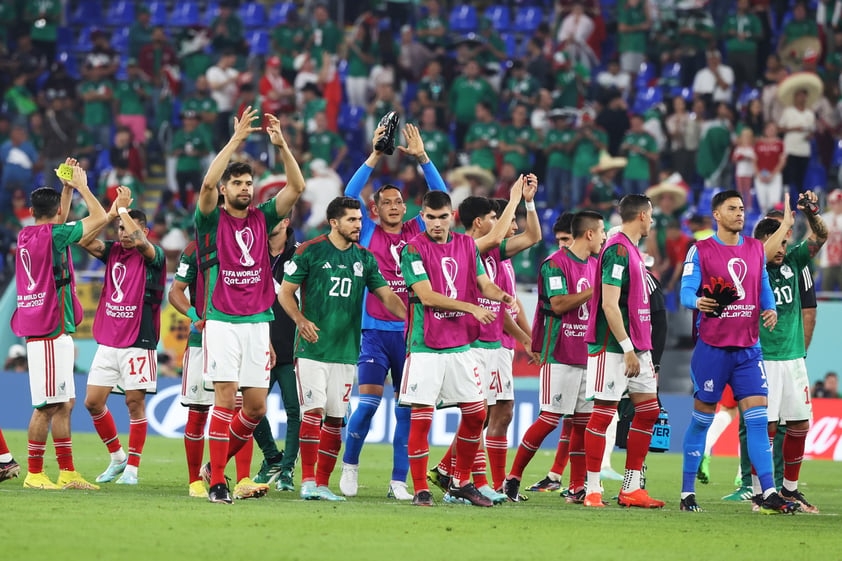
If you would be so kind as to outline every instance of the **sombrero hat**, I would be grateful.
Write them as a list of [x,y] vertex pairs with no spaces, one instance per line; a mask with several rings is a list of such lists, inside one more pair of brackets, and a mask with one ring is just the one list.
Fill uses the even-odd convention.
[[662,182],[646,190],[645,195],[654,201],[660,196],[667,193],[673,194],[676,198],[677,204],[680,207],[686,203],[688,196],[688,189],[682,178],[679,174],[675,173]]
[[491,172],[477,165],[471,165],[467,166],[463,166],[453,169],[448,175],[448,179],[451,184],[456,185],[465,183],[471,179],[478,181],[484,187],[489,188],[495,185],[495,177]]
[[807,107],[811,107],[819,100],[823,93],[823,83],[817,74],[810,72],[799,72],[791,75],[786,78],[778,85],[777,92],[778,99],[785,106],[793,106],[795,94],[799,91],[804,90],[807,92],[807,99],[806,103]]
[[611,170],[624,168],[627,164],[628,160],[625,158],[612,156],[607,152],[604,151],[600,153],[599,162],[590,169],[591,173],[599,173]]

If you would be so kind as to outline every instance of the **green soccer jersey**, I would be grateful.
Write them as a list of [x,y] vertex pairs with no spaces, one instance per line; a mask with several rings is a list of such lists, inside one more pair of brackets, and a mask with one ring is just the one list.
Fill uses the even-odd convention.
[[[602,283],[619,287],[628,286],[630,281],[629,270],[629,259],[627,249],[623,245],[615,244],[606,249],[602,256],[601,269],[600,273]],[[602,306],[602,300],[596,303],[596,343],[588,343],[588,354],[593,355],[604,351],[615,353],[624,354],[614,334],[610,330]],[[625,291],[620,296],[619,305],[625,329],[628,333],[628,297]]]
[[[621,53],[633,52],[634,53],[646,53],[647,31],[626,31],[624,32],[619,32],[618,51]],[[642,2],[635,7],[629,6],[621,6],[619,10],[617,19],[618,23],[633,26],[639,25],[646,22],[646,12],[647,6]]]
[[[156,349],[158,342],[158,333],[155,327],[153,305],[147,301],[152,299],[155,293],[161,289],[159,282],[162,270],[166,267],[166,259],[163,251],[159,246],[153,245],[155,256],[152,261],[146,261],[146,275],[141,320],[137,338],[131,346],[143,349]],[[107,241],[100,261],[107,263],[110,252],[117,242]]]
[[806,19],[800,21],[792,20],[785,26],[783,34],[786,38],[787,42],[790,42],[796,39],[804,37],[818,37],[818,27],[816,22],[812,20]]
[[300,285],[302,314],[319,328],[318,341],[314,343],[307,342],[303,337],[297,336],[295,356],[326,363],[357,364],[360,352],[362,305],[365,288],[372,292],[386,285],[374,255],[368,250],[355,243],[345,250],[338,249],[325,234],[299,246],[292,259],[285,266],[284,281]]
[[[361,77],[368,78],[372,64],[364,61],[357,51],[348,47],[347,59],[348,67],[348,77]],[[375,59],[379,59],[379,48],[376,43],[372,43],[367,50],[361,40],[355,40],[354,43],[358,50]]]
[[[109,101],[95,100],[97,101],[85,101],[83,104],[83,110],[82,123],[86,126],[97,126],[111,123],[111,106]],[[101,81],[89,81],[83,82],[80,86],[80,93],[83,94],[93,91],[100,93],[104,93],[107,89],[113,89],[112,84],[108,79]]]
[[[412,353],[451,353],[467,351],[472,347],[468,344],[444,349],[434,349],[427,346],[424,337],[424,306],[420,303],[411,303],[408,312],[409,324],[406,336],[407,340],[407,352]],[[413,244],[409,243],[403,249],[401,255],[401,267],[410,297],[415,295],[412,286],[416,283],[422,281],[429,281],[422,258]],[[477,277],[486,273],[477,249],[476,256]],[[452,239],[452,234],[449,234],[448,244]]]
[[[757,16],[750,13],[742,15],[738,14],[731,15],[726,22],[723,32],[727,52],[756,52],[758,41],[763,37],[763,31],[761,22]],[[742,39],[738,36],[732,36],[731,32],[743,35]]]
[[420,134],[423,141],[426,153],[437,169],[442,170],[447,169],[449,155],[453,148],[448,135],[438,130],[430,130],[432,131],[421,130]]
[[114,92],[114,96],[119,105],[119,115],[145,115],[144,102],[137,90],[139,90],[149,93],[148,88],[144,82],[140,80],[132,81],[118,81],[115,85]]
[[510,125],[503,130],[502,138],[505,143],[511,145],[520,145],[528,148],[525,154],[515,151],[506,152],[502,161],[512,164],[518,173],[526,173],[530,171],[531,163],[531,146],[537,145],[539,141],[538,135],[534,129],[528,126],[519,128]]
[[[599,147],[595,142],[587,137],[582,137],[582,139],[577,143],[573,153],[573,161],[572,172],[575,177],[589,177],[591,168],[597,164],[599,159]],[[604,146],[608,144],[608,137],[606,132],[600,129],[593,128],[593,134],[595,139]]]
[[[548,299],[558,295],[568,295],[567,282],[562,270],[555,261],[547,260],[541,265],[539,281],[542,286],[542,292]],[[545,327],[541,350],[541,363],[560,364],[553,356],[553,351],[560,334],[561,322],[560,318],[549,315],[540,314],[539,320],[544,322]],[[552,312],[551,305],[547,302],[538,302],[541,309],[547,311]]]
[[309,33],[308,25],[300,24],[292,25],[288,24],[284,24],[275,29],[272,36],[274,44],[275,52],[281,57],[281,65],[284,70],[295,71],[294,64],[296,55],[304,51]]
[[345,144],[344,140],[337,134],[331,131],[327,130],[322,132],[314,132],[309,137],[310,148],[309,150],[313,159],[321,159],[329,165],[331,164],[335,155]]
[[464,124],[475,122],[475,113],[477,102],[484,101],[495,107],[497,100],[494,91],[489,83],[484,79],[480,78],[472,80],[464,76],[460,76],[453,82],[449,94],[449,102],[450,108],[457,122]]
[[557,168],[565,170],[572,170],[572,157],[569,148],[565,150],[555,148],[550,149],[553,145],[562,144],[568,144],[575,135],[575,130],[571,129],[566,129],[560,130],[556,129],[552,129],[547,132],[543,145],[544,151],[549,150],[548,154],[547,165],[550,168]]
[[[249,315],[228,315],[214,308],[212,298],[219,272],[219,265],[217,264],[208,268],[205,272],[205,302],[204,319],[221,321],[231,323],[255,323],[270,322],[275,318],[271,307],[260,313]],[[207,215],[202,214],[197,205],[195,212],[196,237],[206,247],[216,247],[217,239],[217,231],[219,223],[221,210],[217,207]],[[277,214],[274,198],[266,202],[255,206],[263,215],[268,233],[284,218]],[[204,256],[210,261],[217,256],[217,251],[213,251]],[[265,274],[271,276],[271,270],[266,270]]]
[[[466,144],[479,140],[483,140],[491,142],[497,141],[501,138],[502,129],[498,122],[485,123],[477,122],[471,125],[465,138]],[[488,170],[494,170],[496,166],[494,151],[490,146],[471,150],[470,155],[470,163],[481,167]]]
[[[534,98],[538,93],[541,87],[540,83],[535,78],[530,75],[526,75],[523,79],[519,79],[512,77],[510,77],[505,88],[513,94],[519,94],[528,98]],[[513,99],[509,107],[512,108],[519,102]]]
[[438,47],[446,47],[448,44],[448,38],[447,34],[448,28],[448,23],[444,18],[429,16],[420,21],[418,24],[418,31],[436,30],[442,28],[446,31],[444,34],[440,36],[431,35],[423,38],[422,42],[429,45],[434,45]]
[[202,169],[201,158],[212,150],[212,146],[209,140],[199,127],[189,132],[183,129],[177,131],[173,137],[171,149],[183,151],[177,158],[176,165],[176,171],[181,172],[189,172],[198,171]]
[[[195,243],[190,243],[180,256],[179,265],[174,277],[175,280],[185,283],[189,286],[190,294],[190,301],[191,305],[195,306],[195,299],[196,295],[192,293],[196,288],[196,281],[198,274],[197,252]],[[191,320],[191,328],[188,340],[188,347],[198,348],[202,348],[202,333],[193,329]]]
[[810,249],[805,240],[788,250],[781,267],[766,265],[771,287],[775,297],[778,320],[773,330],[766,329],[760,321],[760,341],[764,360],[781,361],[802,358],[806,355],[799,284],[800,272],[810,263]]
[[650,178],[650,171],[649,160],[646,155],[637,151],[628,149],[633,146],[637,146],[643,149],[646,153],[657,152],[657,145],[653,137],[648,133],[644,132],[640,133],[628,132],[623,139],[622,143],[626,146],[626,155],[628,159],[627,165],[623,173],[626,179],[638,180]]

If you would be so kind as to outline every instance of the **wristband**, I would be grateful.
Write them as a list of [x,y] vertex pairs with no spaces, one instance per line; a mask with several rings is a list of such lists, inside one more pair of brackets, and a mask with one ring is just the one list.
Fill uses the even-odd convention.
[[186,315],[190,318],[193,323],[200,321],[201,318],[199,317],[195,308],[191,306],[188,311]]
[[526,200],[525,205],[527,211],[535,211],[536,207],[534,201],[527,201]]
[[622,349],[624,353],[633,352],[634,352],[634,348],[630,338],[627,337],[627,338],[622,341],[619,342],[619,344]]
[[118,210],[118,214],[124,214],[128,215],[129,213],[129,211],[124,207],[119,207]]

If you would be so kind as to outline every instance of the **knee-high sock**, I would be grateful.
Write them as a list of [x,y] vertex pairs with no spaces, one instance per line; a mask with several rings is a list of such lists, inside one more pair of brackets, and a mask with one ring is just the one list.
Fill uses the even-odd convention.
[[704,451],[704,455],[710,455],[713,447],[721,436],[731,423],[732,419],[731,415],[723,409],[721,409],[713,416],[713,421],[707,433]]
[[146,440],[148,423],[145,417],[141,419],[134,419],[130,420],[129,444],[128,457],[128,466],[138,467]]
[[54,438],[53,440],[55,448],[57,461],[60,470],[65,471],[75,471],[72,453],[72,443],[71,438],[59,439]]
[[[228,459],[234,457],[237,453],[246,443],[251,442],[254,431],[260,419],[253,419],[245,415],[242,410],[239,410],[232,420],[230,426],[230,433],[228,455]],[[249,463],[251,460],[251,456],[249,456]]]
[[322,421],[321,416],[315,413],[308,411],[303,414],[300,430],[300,445],[302,476],[302,482],[311,481],[315,481],[315,472],[318,455],[321,427]]
[[411,409],[407,407],[402,407],[398,406],[396,401],[394,409],[396,422],[393,437],[393,467],[391,480],[396,481],[406,481],[407,474],[409,469],[408,455],[408,442],[411,418]]
[[43,472],[43,463],[46,447],[46,442],[41,442],[30,440],[28,442],[28,473],[39,473]]
[[480,436],[480,440],[474,457],[474,461],[471,467],[471,478],[477,488],[483,487],[488,485],[486,451],[482,441],[482,436]]
[[742,412],[740,412],[739,421],[740,460],[741,485],[745,487],[752,487],[752,468],[751,461],[749,457],[746,435],[746,430],[744,418]]
[[347,426],[346,448],[343,457],[343,463],[357,465],[359,461],[360,452],[364,444],[365,439],[370,429],[371,421],[378,408],[382,398],[380,396],[372,394],[362,394],[359,399],[359,403],[356,409],[351,416]]
[[783,444],[786,432],[786,426],[778,424],[778,429],[776,434],[773,439],[772,454],[773,452],[773,465],[774,479],[776,488],[782,487],[784,476],[784,469]]
[[0,462],[10,462],[12,459],[12,457],[4,437],[2,430],[0,430]]
[[682,493],[691,494],[695,492],[695,484],[697,472],[702,459],[705,447],[706,435],[715,418],[713,414],[701,412],[694,410],[691,416],[691,421],[684,435],[683,448],[683,466]]
[[282,462],[282,470],[292,470],[296,463],[299,452],[299,439],[301,419],[300,406],[298,402],[297,383],[294,369],[292,365],[282,365],[279,380],[283,403],[287,416],[287,424],[284,447],[284,456]]
[[490,437],[486,436],[486,447],[488,455],[488,459],[491,472],[494,489],[501,489],[505,480],[508,444],[507,435],[499,437]]
[[518,448],[512,467],[509,473],[509,477],[520,480],[523,476],[523,472],[525,468],[534,456],[543,441],[558,425],[561,418],[559,414],[550,412],[542,411],[525,433]]
[[317,462],[316,481],[316,486],[328,486],[330,478],[336,463],[341,447],[341,426],[330,425],[326,423],[321,428],[319,447],[319,457]]
[[428,438],[434,409],[430,408],[411,408],[411,415],[410,430],[408,440],[408,460],[415,493],[429,489],[426,476],[428,462],[429,448]]
[[585,445],[586,465],[587,472],[599,474],[602,464],[605,448],[605,433],[615,413],[615,409],[611,407],[601,406],[594,406],[594,408],[586,428],[584,440]]
[[766,406],[758,406],[747,409],[744,413],[747,437],[748,452],[753,466],[757,473],[761,488],[765,496],[775,489],[773,471],[771,447],[769,442],[767,410]]
[[208,444],[211,468],[211,485],[224,484],[225,480],[224,472],[228,461],[228,455],[230,427],[235,410],[214,406],[211,416],[208,434]]
[[570,489],[575,492],[584,487],[586,474],[585,443],[585,431],[590,418],[590,413],[575,413],[570,422],[572,428],[570,438],[569,456],[571,469],[570,472]]
[[549,473],[559,476],[559,481],[563,474],[569,459],[569,454],[570,440],[572,428],[572,424],[571,419],[564,417],[562,421],[561,431],[555,456],[553,465]]
[[189,483],[192,483],[200,479],[199,472],[201,467],[204,451],[204,430],[208,415],[208,411],[203,409],[195,409],[191,407],[188,412],[188,418],[185,426],[184,441]]
[[455,449],[456,465],[453,476],[458,485],[463,485],[468,481],[468,476],[471,472],[471,467],[476,457],[476,453],[481,441],[483,426],[486,416],[485,406],[482,401],[460,405],[462,417],[457,431]]
[[254,438],[251,437],[241,445],[240,449],[236,452],[234,456],[236,472],[236,478],[237,482],[250,476],[251,467],[253,456],[254,442]]
[[437,469],[442,473],[452,475],[454,470],[456,437],[455,436],[444,455],[437,466]]
[[784,473],[783,486],[791,491],[796,490],[805,447],[806,438],[808,433],[808,429],[799,429],[787,428],[783,444]]
[[91,416],[97,433],[102,441],[107,446],[108,452],[113,453],[119,451],[121,447],[115,422],[109,410],[106,406],[100,414]]

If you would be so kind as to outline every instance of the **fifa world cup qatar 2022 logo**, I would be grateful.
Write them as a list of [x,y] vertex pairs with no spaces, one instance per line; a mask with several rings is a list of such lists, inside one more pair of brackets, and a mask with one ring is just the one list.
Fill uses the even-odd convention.
[[32,275],[31,268],[31,257],[29,251],[26,249],[21,249],[19,253],[22,266],[24,272],[27,277],[28,281],[26,288],[26,290],[30,292],[34,290],[37,284]]
[[[579,306],[578,313],[578,319],[581,321],[587,321],[590,315],[589,311],[588,302],[586,302]],[[576,290],[577,293],[581,293],[587,290],[591,286],[589,280],[583,277],[578,280]]]
[[498,274],[497,267],[497,262],[490,255],[485,257],[484,265],[485,263],[486,272],[492,282],[495,282]]
[[727,268],[737,295],[737,300],[741,300],[745,298],[746,294],[743,286],[743,282],[746,276],[748,269],[747,265],[743,259],[734,257],[728,261]]
[[400,266],[400,255],[402,248],[406,245],[406,241],[402,240],[395,244],[390,244],[390,253],[394,260],[395,268],[395,275],[400,278],[404,278]]
[[111,279],[114,289],[110,297],[111,300],[115,303],[122,303],[124,297],[124,293],[122,289],[122,285],[125,280],[127,273],[127,268],[122,262],[116,262],[113,266],[110,273]]
[[455,283],[458,275],[458,263],[453,257],[443,257],[441,260],[441,265],[442,271],[446,285],[446,296],[452,299],[458,299],[458,290]]
[[251,267],[255,265],[255,261],[250,253],[253,247],[255,239],[254,233],[250,227],[246,227],[241,230],[235,230],[235,240],[241,252],[240,264],[245,267]]

